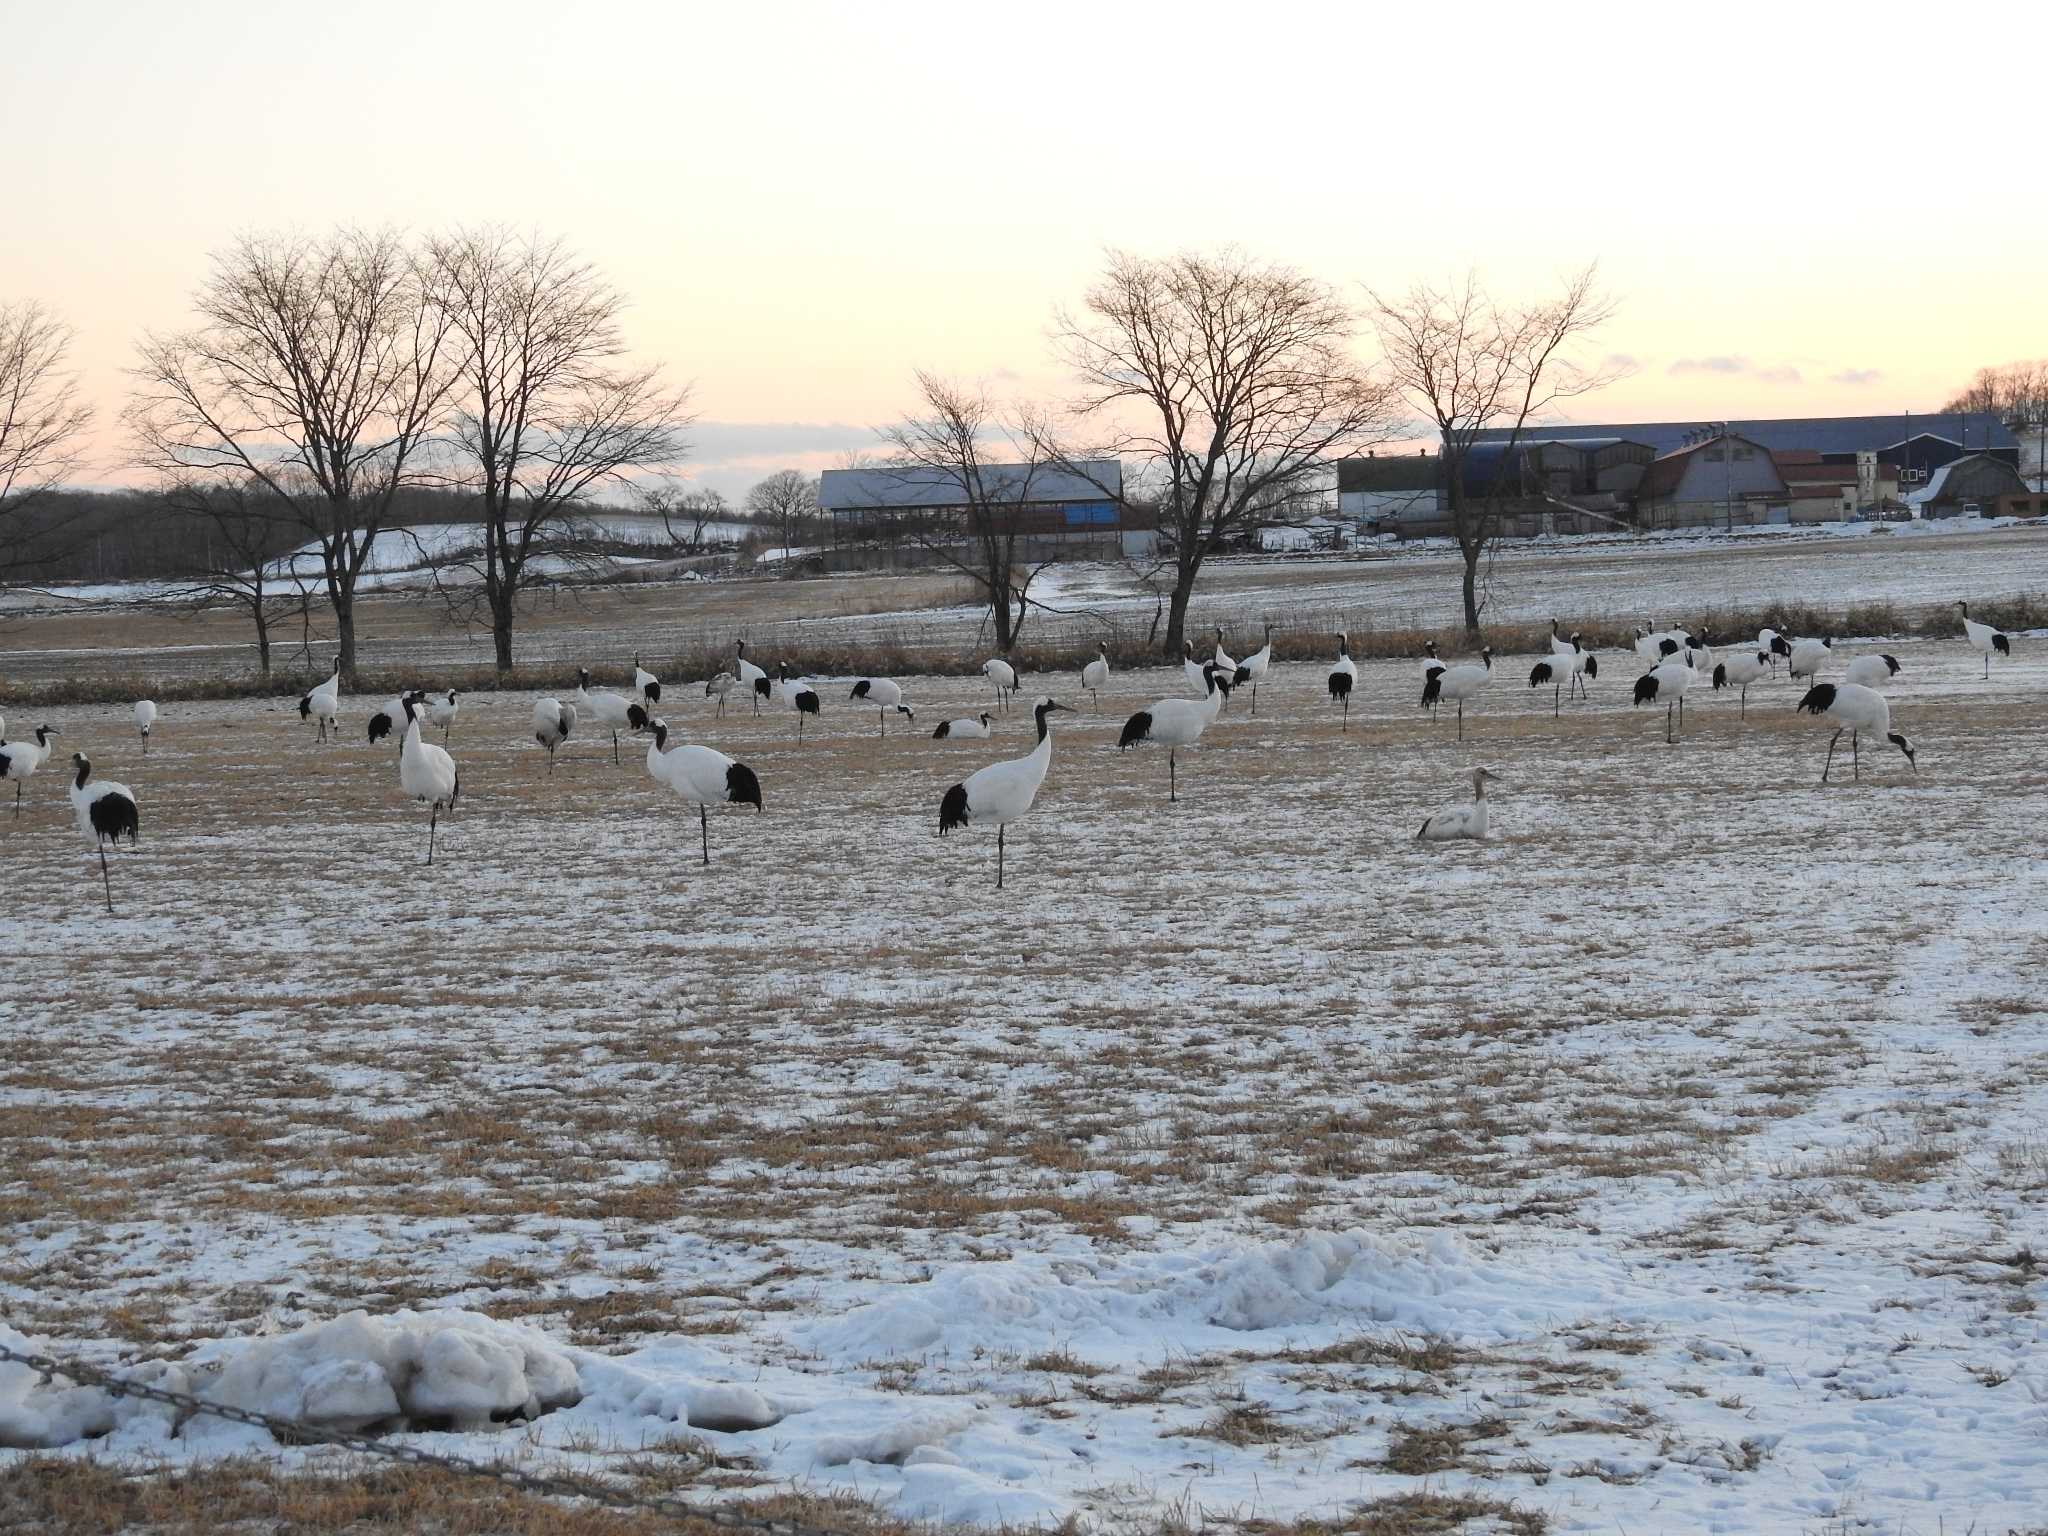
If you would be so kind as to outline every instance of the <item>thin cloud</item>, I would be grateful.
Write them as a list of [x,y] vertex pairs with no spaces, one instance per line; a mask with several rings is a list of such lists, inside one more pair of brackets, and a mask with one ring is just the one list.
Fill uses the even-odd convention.
[[1845,369],[1830,376],[1830,381],[1837,384],[1857,386],[1875,383],[1883,377],[1880,369]]
[[1746,358],[1739,356],[1712,356],[1701,358],[1681,358],[1673,362],[1666,371],[1670,375],[1681,375],[1694,373],[1741,374],[1750,371],[1750,364]]
[[1787,365],[1758,370],[1755,376],[1762,382],[1778,384],[1794,384],[1802,382],[1802,373],[1795,367]]

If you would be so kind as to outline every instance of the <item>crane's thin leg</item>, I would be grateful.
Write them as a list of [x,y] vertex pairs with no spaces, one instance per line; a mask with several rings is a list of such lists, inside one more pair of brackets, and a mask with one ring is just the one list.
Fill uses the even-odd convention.
[[1842,731],[1838,729],[1830,739],[1830,745],[1826,761],[1824,764],[1823,783],[1827,783],[1831,769],[1832,755]]
[[149,747],[149,735],[145,732],[142,737],[142,750],[145,757],[148,755]]
[[1561,692],[1558,688],[1554,687],[1554,719],[1559,717],[1561,712]]
[[880,723],[880,733],[881,737],[886,738],[886,710],[878,711],[878,716]]
[[1983,672],[1984,680],[1988,680],[1988,661],[1989,653],[1987,650],[1983,656]]
[[1170,803],[1177,801],[1176,759],[1174,750],[1170,748],[1169,755],[1170,795]]
[[1457,739],[1462,743],[1462,700],[1458,700],[1457,723],[1458,734]]
[[430,837],[427,864],[430,868],[433,860],[435,836],[437,828],[439,802],[436,800],[430,812]]
[[708,819],[707,808],[700,803],[700,835],[702,842],[702,862],[707,868],[709,863],[708,852]]
[[1343,722],[1342,729],[1348,733],[1348,713],[1349,695],[1345,694],[1342,702],[1343,712]]
[[1860,780],[1860,756],[1858,743],[1860,732],[1852,731],[1852,780]]
[[1006,827],[999,825],[998,836],[998,890],[1002,889],[1004,880],[1004,863]]
[[108,874],[104,848],[104,840],[100,841],[99,848],[99,854],[106,894],[107,909],[110,915],[114,912],[111,894],[110,878]]
[[23,787],[21,781],[17,779],[17,793],[14,819],[19,820],[21,812],[21,796]]
[[1256,716],[1258,697],[1258,684],[1255,679],[1254,684],[1253,702],[1251,712],[1252,716]]

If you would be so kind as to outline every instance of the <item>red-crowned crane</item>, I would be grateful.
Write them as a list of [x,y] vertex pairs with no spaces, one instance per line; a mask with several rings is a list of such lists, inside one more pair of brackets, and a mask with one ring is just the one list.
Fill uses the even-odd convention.
[[746,659],[745,653],[746,643],[743,638],[735,642],[735,664],[734,671],[740,684],[748,690],[753,699],[753,714],[758,715],[761,701],[772,697],[772,683],[764,669]]
[[[336,657],[334,674],[326,681],[317,685],[302,696],[298,708],[302,720],[315,719],[319,727],[317,740],[324,742],[329,740],[329,730],[338,727],[339,690],[342,668],[340,657]],[[338,740],[338,728],[334,733]]]
[[91,763],[83,752],[72,754],[75,776],[69,794],[80,831],[97,849],[102,869],[107,909],[110,915],[114,910],[105,853],[106,844],[111,840],[117,847],[121,836],[127,835],[132,850],[136,845],[139,829],[139,815],[134,793],[125,785],[109,781],[90,783]]
[[1905,735],[1891,731],[1889,704],[1883,694],[1860,684],[1820,684],[1811,687],[1797,705],[1795,710],[1838,722],[1831,740],[1821,782],[1827,783],[1834,749],[1844,729],[1852,736],[1852,776],[1860,779],[1859,734],[1866,732],[1883,737],[1902,753],[1917,774],[1916,752]]
[[1100,708],[1099,692],[1107,685],[1111,671],[1106,642],[1098,642],[1098,655],[1084,666],[1081,673],[1082,687],[1091,694],[1097,713]]
[[849,700],[864,700],[877,707],[881,726],[881,735],[886,736],[886,715],[892,710],[904,716],[914,724],[915,717],[910,707],[903,703],[903,691],[900,685],[890,680],[863,678],[855,682],[849,696]]
[[993,715],[983,711],[978,717],[955,719],[941,722],[931,734],[934,740],[962,739],[987,739],[992,735]]
[[579,684],[573,700],[581,716],[588,716],[598,727],[611,731],[614,745],[615,765],[620,765],[618,738],[620,731],[637,732],[645,729],[649,717],[643,707],[610,690],[589,691],[590,671],[586,668],[578,671]]
[[651,713],[653,707],[661,699],[662,685],[656,676],[642,667],[637,653],[634,660],[633,687],[641,705]]
[[1900,665],[1896,658],[1888,654],[1868,653],[1852,658],[1844,670],[1844,682],[1881,689],[1900,671]]
[[0,745],[0,780],[12,779],[16,784],[15,820],[20,818],[23,781],[34,774],[47,760],[50,754],[49,738],[60,735],[60,731],[45,724],[33,731],[33,740]]
[[705,682],[705,698],[717,698],[716,715],[722,717],[726,704],[727,696],[738,680],[733,672],[721,671]]
[[1051,758],[1051,739],[1048,717],[1052,713],[1071,710],[1049,697],[1042,697],[1033,709],[1039,738],[1033,751],[1025,757],[986,766],[945,791],[940,807],[939,832],[943,837],[958,828],[975,824],[995,824],[998,830],[998,890],[1003,886],[1006,827],[1029,811],[1046,776]]
[[1482,646],[1480,662],[1441,668],[1427,675],[1421,700],[1422,706],[1433,707],[1442,699],[1457,703],[1458,740],[1462,741],[1462,716],[1463,702],[1477,695],[1492,679],[1491,666],[1491,649]]
[[536,702],[533,713],[534,738],[549,754],[549,774],[554,771],[556,751],[572,733],[578,717],[574,706],[563,704],[552,698],[543,698]]
[[1794,681],[1804,678],[1810,680],[1815,678],[1819,669],[1830,658],[1832,650],[1832,637],[1799,639],[1791,644],[1788,654],[1788,671]]
[[425,707],[425,715],[429,724],[442,730],[445,745],[459,711],[458,692],[451,689],[446,692],[445,698],[432,700]]
[[1959,600],[1956,605],[1960,611],[1967,641],[1983,657],[1984,677],[1987,681],[1989,660],[1993,652],[2009,658],[2011,653],[2010,638],[1995,627],[1970,619],[1967,602]]
[[1739,688],[1740,710],[1739,718],[1746,719],[1746,695],[1748,687],[1760,681],[1772,668],[1772,659],[1768,650],[1745,648],[1730,654],[1713,667],[1711,674],[1712,688],[1717,691],[1730,687]]
[[1677,711],[1678,727],[1682,729],[1684,696],[1699,680],[1699,672],[1687,662],[1679,660],[1661,663],[1637,680],[1634,690],[1634,704],[1638,706],[1648,703],[1665,702],[1667,707],[1667,745],[1675,742],[1672,725],[1673,709]]
[[667,750],[668,728],[664,720],[651,721],[652,740],[646,761],[650,776],[699,810],[702,863],[708,868],[708,804],[752,805],[758,814],[762,809],[761,788],[753,769],[707,746],[686,743]]
[[1259,682],[1268,671],[1271,661],[1271,638],[1272,624],[1267,622],[1264,626],[1264,639],[1261,649],[1244,658],[1234,669],[1232,679],[1233,687],[1241,687],[1248,683],[1252,686],[1251,714],[1256,715]]
[[431,803],[429,844],[426,863],[432,866],[439,813],[444,808],[453,809],[459,796],[459,771],[446,749],[421,741],[419,707],[425,695],[416,691],[405,698],[406,727],[400,750],[399,775],[402,791],[413,799]]
[[1207,693],[1201,702],[1178,697],[1156,701],[1150,708],[1131,715],[1122,730],[1119,741],[1120,751],[1145,743],[1163,744],[1169,747],[1170,802],[1177,801],[1177,748],[1195,743],[1218,714],[1231,685],[1230,676],[1212,663],[1206,670]]
[[1011,662],[999,657],[985,661],[981,670],[994,686],[999,710],[1007,710],[1010,695],[1016,690],[1019,678],[1019,669]]
[[[145,699],[136,702],[133,709],[133,716],[142,744],[142,750],[144,757],[148,755],[151,734],[158,715],[157,705],[151,700]],[[0,731],[0,737],[4,737],[4,731]]]
[[1338,632],[1337,637],[1339,655],[1327,677],[1328,694],[1332,701],[1340,702],[1343,712],[1343,729],[1348,731],[1348,708],[1357,678],[1357,667],[1348,650],[1348,633]]

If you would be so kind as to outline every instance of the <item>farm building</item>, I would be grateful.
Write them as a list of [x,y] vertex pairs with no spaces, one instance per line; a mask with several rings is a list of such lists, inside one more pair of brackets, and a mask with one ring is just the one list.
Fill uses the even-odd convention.
[[1648,467],[1637,494],[1636,524],[1646,530],[1702,526],[1738,527],[1790,520],[1788,489],[1770,450],[1756,441],[1735,433],[1722,433],[1660,453]]
[[[1545,435],[1513,444],[1481,442],[1469,449],[1463,464],[1464,489],[1469,503],[1500,494],[1505,528],[1511,538],[1625,526],[1633,495],[1655,454],[1649,445],[1620,438]],[[1339,504],[1344,517],[1407,537],[1443,536],[1451,532],[1441,458],[1423,454],[1345,459],[1339,463]]]
[[971,479],[949,469],[912,465],[824,471],[820,478],[819,505],[832,519],[835,545],[924,546],[968,538],[978,517],[987,517],[998,530],[1018,533],[1020,558],[1033,561],[1058,558],[1115,558],[1147,555],[1157,540],[1156,527],[1138,522],[1124,500],[1122,466],[1117,460],[1089,460],[1067,467],[1021,464],[981,465]]
[[1925,486],[1908,493],[1906,500],[1915,518],[1942,518],[1960,516],[2040,515],[2044,498],[2031,491],[2013,464],[1982,454],[1975,454],[1949,462],[1935,471]]

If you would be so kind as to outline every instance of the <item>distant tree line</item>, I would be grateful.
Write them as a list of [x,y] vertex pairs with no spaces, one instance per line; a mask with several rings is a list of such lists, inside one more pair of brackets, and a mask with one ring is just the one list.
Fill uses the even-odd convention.
[[1942,405],[1943,412],[1986,412],[1994,415],[2009,426],[2039,425],[2048,419],[2048,358],[1978,369],[1971,382]]

